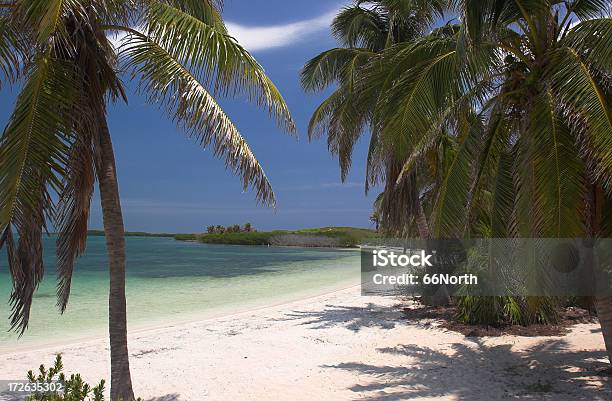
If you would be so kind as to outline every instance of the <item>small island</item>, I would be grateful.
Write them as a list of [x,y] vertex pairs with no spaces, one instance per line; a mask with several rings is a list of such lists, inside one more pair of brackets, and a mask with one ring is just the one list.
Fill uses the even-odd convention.
[[375,230],[350,227],[329,227],[289,230],[256,231],[251,224],[247,223],[242,227],[235,225],[225,227],[221,226],[209,226],[206,233],[198,234],[178,234],[173,237],[181,241],[196,241],[202,243],[236,245],[281,246],[312,247],[349,248],[356,247],[368,239],[375,238],[379,235]]

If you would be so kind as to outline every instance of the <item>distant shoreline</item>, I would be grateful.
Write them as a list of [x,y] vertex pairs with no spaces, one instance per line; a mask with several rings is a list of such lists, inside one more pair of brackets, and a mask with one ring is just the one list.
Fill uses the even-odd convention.
[[[125,232],[125,237],[154,237],[173,238],[179,235],[189,235],[187,234],[163,233],[136,232]],[[89,230],[87,234],[89,236],[98,236],[100,237],[105,236],[105,232],[102,230]]]

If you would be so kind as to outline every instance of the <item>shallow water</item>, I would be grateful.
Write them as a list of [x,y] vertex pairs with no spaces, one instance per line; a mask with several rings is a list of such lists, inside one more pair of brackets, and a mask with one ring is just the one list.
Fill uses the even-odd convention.
[[[295,299],[333,289],[351,280],[357,283],[359,275],[359,253],[350,250],[284,248],[214,245],[180,242],[170,238],[128,237],[126,241],[127,251],[127,275],[126,284],[129,326],[130,330],[202,318]],[[70,300],[67,311],[61,316],[56,308],[54,238],[46,238],[44,242],[46,274],[33,302],[29,328],[21,338],[9,330],[9,299],[11,286],[5,254],[0,254],[0,299],[3,305],[0,320],[0,350],[13,350],[21,347],[95,336],[106,335],[108,328],[108,275],[103,237],[90,237],[85,255],[78,261],[74,275]]]

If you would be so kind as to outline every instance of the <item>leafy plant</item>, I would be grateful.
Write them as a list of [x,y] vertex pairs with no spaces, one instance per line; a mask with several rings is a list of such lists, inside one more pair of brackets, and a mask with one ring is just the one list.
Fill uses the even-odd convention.
[[[31,370],[26,374],[30,384],[46,385],[55,384],[62,389],[58,391],[47,391],[43,392],[37,391],[30,395],[27,399],[29,401],[104,401],[105,380],[101,380],[97,385],[93,387],[84,381],[80,374],[72,374],[68,378],[63,372],[63,365],[61,355],[58,353],[52,367],[48,368],[41,364],[36,374]],[[135,401],[142,401],[140,398]]]
[[367,1],[355,0],[352,4],[342,9],[332,22],[331,30],[342,46],[324,51],[306,63],[301,74],[302,87],[307,91],[321,91],[335,84],[335,90],[313,112],[308,129],[309,139],[316,139],[325,134],[330,152],[338,158],[342,182],[346,179],[352,163],[353,151],[356,143],[365,132],[370,134],[370,142],[366,165],[366,193],[373,185],[384,184],[384,193],[378,208],[377,224],[388,234],[399,235],[418,232],[421,238],[429,238],[429,227],[426,214],[432,191],[431,169],[424,166],[398,185],[396,180],[406,159],[406,149],[403,143],[382,140],[381,133],[384,128],[375,118],[375,112],[378,101],[385,95],[381,90],[385,85],[371,86],[363,90],[366,74],[372,66],[378,67],[380,57],[400,43],[412,43],[428,32],[438,17],[442,16],[445,0],[426,1],[384,0]]

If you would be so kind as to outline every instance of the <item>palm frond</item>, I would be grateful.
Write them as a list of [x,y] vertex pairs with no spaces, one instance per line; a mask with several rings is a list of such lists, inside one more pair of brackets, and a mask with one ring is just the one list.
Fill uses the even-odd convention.
[[167,3],[173,7],[178,9],[198,19],[204,23],[213,27],[220,32],[227,33],[227,29],[220,13],[222,5],[220,2],[208,0],[166,0]]
[[474,180],[474,192],[488,187],[489,179],[496,176],[496,166],[500,165],[500,159],[504,153],[508,153],[512,127],[512,122],[506,117],[503,105],[499,105],[492,111],[487,125],[482,146],[479,152],[480,154]]
[[454,0],[450,2],[451,8],[460,15],[467,32],[467,35],[472,43],[477,44],[488,37],[499,28],[505,26],[521,17],[520,10],[514,0]]
[[495,174],[493,180],[493,184],[492,201],[490,213],[491,219],[490,223],[492,238],[507,238],[512,237],[513,231],[512,216],[515,203],[515,192],[513,176],[513,162],[511,153],[507,151],[502,151],[497,158],[498,162],[495,168]]
[[375,126],[370,126],[370,140],[368,148],[368,152],[366,161],[365,184],[365,193],[368,194],[371,188],[379,183],[384,176],[385,158],[385,151],[381,145],[380,147],[380,133]]
[[573,0],[568,2],[568,10],[572,13],[577,15],[579,19],[583,20],[590,19],[600,18],[605,16],[609,16],[612,11],[612,7],[609,1],[605,0]]
[[576,50],[578,54],[583,55],[585,61],[608,73],[612,70],[612,49],[609,43],[612,43],[612,18],[603,18],[583,21],[570,29],[567,35],[561,42],[562,45],[566,45]]
[[301,72],[301,83],[303,88],[307,91],[320,91],[335,83],[345,81],[356,75],[360,68],[364,66],[375,54],[371,51],[367,49],[353,48],[335,48],[326,51],[308,61]]
[[532,136],[534,148],[530,151],[533,163],[535,163],[534,175],[536,203],[541,205],[543,215],[541,219],[541,225],[537,231],[538,236],[553,238],[574,238],[585,234],[582,211],[585,207],[582,203],[585,189],[583,166],[576,143],[569,128],[565,125],[562,118],[557,114],[552,93],[548,89],[536,98],[531,109],[529,124],[524,135]]
[[406,153],[412,145],[418,143],[421,135],[429,130],[432,122],[446,105],[444,101],[453,90],[455,82],[450,76],[456,74],[457,60],[452,40],[439,46],[435,46],[422,49],[416,48],[405,57],[414,58],[417,64],[413,67],[405,71],[395,80],[391,89],[383,93],[377,107],[375,115],[382,129],[384,141],[396,137],[398,132],[402,134],[401,140],[394,140],[397,151],[401,153]]
[[57,289],[57,304],[61,312],[65,311],[69,300],[73,271],[76,258],[82,255],[86,247],[91,200],[93,194],[96,174],[95,151],[93,143],[93,138],[83,130],[77,138],[71,147],[62,190],[59,196],[57,208],[54,218],[54,223],[58,231],[57,247],[56,251],[57,257],[57,274],[58,278]]
[[[25,56],[23,46],[23,41],[22,36],[8,17],[0,17],[0,73],[10,82],[15,82],[21,73]],[[0,80],[0,90],[2,87],[2,80]]]
[[343,8],[334,19],[331,25],[332,34],[347,47],[363,47],[375,51],[380,50],[385,47],[388,34],[388,17],[386,13],[360,6],[363,1],[358,1],[354,4]]
[[[516,202],[514,210],[515,214],[517,234],[523,238],[538,238],[545,223],[543,220],[545,212],[543,204],[543,199],[539,194],[537,183],[539,160],[535,159],[534,155],[536,148],[536,138],[532,135],[520,135],[516,143],[513,148],[513,157],[515,158],[514,171],[513,170],[516,188]],[[534,98],[530,98],[525,100],[526,109],[529,110],[533,107]],[[527,121],[521,121],[520,132],[525,132],[525,126],[529,126],[529,119],[524,119]]]
[[312,90],[320,90],[337,80],[339,87],[326,99],[319,105],[312,115],[308,128],[309,140],[327,134],[328,148],[333,155],[337,155],[340,168],[342,182],[346,179],[352,163],[352,155],[354,146],[364,131],[371,118],[371,113],[375,100],[371,92],[361,91],[359,85],[363,72],[364,67],[376,54],[366,49],[334,49],[323,53],[308,63],[302,73],[302,80],[303,86]]
[[308,133],[310,141],[327,133],[327,142],[329,151],[334,155],[338,155],[342,182],[347,177],[351,164],[353,148],[366,127],[369,117],[368,110],[358,110],[359,103],[353,91],[349,88],[342,86],[335,91],[317,107],[312,116],[308,128]]
[[18,1],[15,13],[23,22],[24,26],[34,31],[34,35],[40,44],[44,44],[54,35],[59,36],[55,39],[64,39],[67,33],[64,25],[68,16],[73,16],[82,21],[88,20],[84,17],[87,14],[86,3],[82,0],[32,0],[28,1]]
[[341,90],[336,90],[321,103],[314,111],[309,121],[308,130],[308,136],[311,141],[314,139],[319,138],[328,131],[331,124],[331,117],[336,107],[336,104],[339,103],[344,95]]
[[189,69],[196,78],[206,86],[212,86],[214,93],[221,93],[227,95],[245,94],[259,105],[267,108],[280,127],[290,132],[295,132],[295,125],[283,97],[255,59],[231,37],[219,30],[180,10],[158,1],[153,0],[149,4],[146,15],[147,29],[146,34],[165,51]]
[[466,185],[470,180],[470,175],[477,147],[482,140],[482,126],[476,116],[472,115],[466,118],[462,125],[461,131],[460,144],[451,161],[439,190],[439,194],[434,209],[434,235],[438,238],[458,238],[465,232],[470,190],[470,186]]
[[[553,61],[550,66],[551,72],[551,87],[553,95],[560,106],[566,114],[568,121],[572,122],[573,128],[583,136],[585,153],[592,158],[595,165],[595,179],[604,186],[608,193],[612,193],[612,118],[607,96],[598,83],[586,64],[582,60],[580,56],[575,50],[566,47],[560,49],[553,54]],[[574,119],[570,116],[580,116]]]
[[169,114],[180,127],[184,129],[204,147],[212,144],[215,156],[223,158],[227,167],[240,176],[245,190],[251,185],[256,191],[257,199],[265,204],[274,205],[275,199],[272,188],[261,166],[243,137],[213,97],[191,73],[165,50],[145,35],[132,33],[127,41],[121,56],[126,58],[129,68],[142,77],[144,83],[143,88],[149,95],[149,100],[154,104],[161,101],[167,109]]
[[[52,217],[52,205],[50,199],[49,188],[59,193],[67,157],[67,144],[69,140],[70,122],[66,120],[67,111],[74,111],[72,102],[75,87],[70,68],[57,60],[41,56],[31,68],[12,115],[0,142],[0,185],[3,189],[0,193],[0,232],[10,248],[9,262],[13,280],[11,327],[23,332],[28,325],[29,313],[33,293],[42,278],[42,256],[41,233],[47,219]],[[19,235],[17,247],[11,244],[13,226]]]

